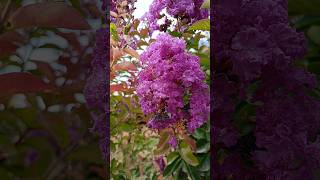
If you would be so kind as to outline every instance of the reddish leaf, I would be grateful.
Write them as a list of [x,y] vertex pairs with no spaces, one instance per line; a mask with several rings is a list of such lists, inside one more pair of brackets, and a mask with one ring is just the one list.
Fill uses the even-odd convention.
[[51,83],[55,82],[55,78],[54,71],[48,63],[38,61],[34,61],[32,62],[36,63],[39,70],[43,75],[46,75],[50,82]]
[[113,67],[114,70],[119,71],[137,71],[137,69],[136,65],[132,64],[134,63],[128,62],[123,62],[121,63],[115,64]]
[[188,145],[190,146],[192,151],[196,151],[196,141],[187,135],[185,134],[183,134],[183,138]]
[[133,49],[129,48],[125,48],[124,50],[125,52],[133,57],[134,57],[138,59],[140,59],[140,55],[137,53],[138,52]]
[[30,73],[6,73],[8,74],[4,74],[0,75],[0,96],[5,96],[17,93],[31,93],[42,92],[47,93],[52,92],[56,89],[53,86],[45,83],[38,77],[33,75]]
[[147,37],[149,32],[149,30],[147,29],[142,29],[140,32],[141,36],[143,37]]
[[0,56],[3,57],[10,54],[11,53],[15,52],[16,48],[18,47],[17,44],[17,43],[21,43],[25,42],[25,38],[21,35],[18,33],[14,31],[9,31],[0,35]]
[[123,53],[122,49],[114,48],[111,49],[112,57],[112,61],[116,61],[124,55],[124,51]]
[[77,40],[77,35],[73,33],[64,33],[59,31],[57,32],[56,33],[56,34],[66,39],[68,42],[76,51],[81,52],[82,52],[83,48],[80,43],[78,39]]
[[110,85],[110,92],[112,93],[116,91],[121,91],[119,92],[126,91],[127,90],[126,86],[123,84],[116,84],[114,85]]
[[110,72],[110,81],[112,81],[116,76],[114,72],[112,72],[114,71]]
[[12,14],[8,21],[9,28],[19,28],[32,27],[39,26],[37,27],[57,28],[61,28],[76,29],[83,30],[90,29],[90,26],[77,10],[70,6],[65,3],[59,2],[48,2],[44,3],[38,3],[25,6],[19,8],[16,12]]

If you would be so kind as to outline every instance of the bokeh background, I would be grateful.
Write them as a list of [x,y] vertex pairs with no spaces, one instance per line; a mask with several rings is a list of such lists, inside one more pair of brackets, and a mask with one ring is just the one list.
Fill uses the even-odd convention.
[[101,11],[101,1],[77,0],[54,1],[38,0],[1,0],[0,5],[1,26],[0,31],[0,179],[4,180],[25,179],[106,179],[106,169],[98,143],[98,136],[91,132],[92,123],[89,111],[86,106],[83,91],[86,82],[87,74],[92,58],[96,30],[102,26],[104,12]]

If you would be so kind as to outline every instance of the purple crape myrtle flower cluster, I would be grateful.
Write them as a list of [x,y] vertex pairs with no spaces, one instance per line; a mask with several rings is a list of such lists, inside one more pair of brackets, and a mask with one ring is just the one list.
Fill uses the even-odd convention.
[[[214,115],[214,149],[215,153],[224,151],[231,152],[214,166],[214,178],[232,177],[236,179],[245,179],[254,177],[258,179],[314,179],[314,172],[320,168],[320,145],[318,134],[320,127],[320,102],[306,93],[318,85],[314,75],[300,68],[294,66],[295,61],[302,58],[306,52],[306,42],[303,34],[290,27],[286,0],[229,0],[220,2],[213,7],[214,13],[213,18],[215,22],[213,29],[214,44],[213,48],[215,56],[216,66],[214,73],[214,87],[213,91],[214,101],[213,111]],[[249,124],[254,125],[249,133],[242,133],[235,125],[234,115],[239,111],[241,103],[246,105],[247,109],[251,108],[253,112],[251,117],[246,119]]]
[[[197,128],[204,124],[208,120],[209,112],[209,87],[204,83],[205,77],[205,73],[201,70],[198,57],[186,52],[186,45],[184,41],[164,33],[158,35],[156,41],[149,46],[145,52],[141,54],[141,60],[143,69],[138,76],[137,89],[136,89],[143,112],[148,115],[153,115],[152,119],[148,122],[149,127],[157,129],[161,129],[169,127],[174,127],[175,124],[183,124],[191,134]],[[171,144],[176,144],[173,138]]]
[[166,19],[165,24],[161,25],[158,24],[158,20],[162,18],[163,14],[161,14],[164,9],[168,15],[178,19],[179,22],[183,22],[188,25],[192,24],[193,23],[198,20],[208,18],[209,14],[208,10],[200,9],[201,5],[203,4],[204,0],[154,0],[149,8],[149,12],[146,13],[143,17],[144,20],[148,23],[150,30],[157,30],[161,29],[161,26],[166,26],[170,25],[170,21]]
[[108,49],[109,47],[109,33],[108,28],[100,28],[96,33],[96,44],[94,50],[94,57],[92,61],[84,91],[85,96],[88,108],[93,110],[91,114],[93,121],[93,126],[92,131],[98,133],[101,139],[100,142],[100,146],[103,153],[104,158],[106,161],[109,154],[108,146],[109,142],[109,138],[108,134],[109,130],[107,126],[107,118],[109,115],[109,106],[107,84],[108,79],[109,81],[108,66],[107,61],[109,57]]

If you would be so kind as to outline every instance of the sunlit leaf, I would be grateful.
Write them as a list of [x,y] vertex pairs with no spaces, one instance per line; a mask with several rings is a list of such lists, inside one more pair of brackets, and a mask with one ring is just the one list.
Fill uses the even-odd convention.
[[111,94],[113,92],[119,91],[123,91],[127,90],[126,86],[123,84],[114,84],[110,85],[110,90]]
[[199,162],[196,156],[193,155],[195,154],[193,154],[191,149],[185,141],[182,141],[180,144],[180,153],[183,160],[187,163],[193,166],[195,166],[199,165]]
[[210,7],[210,0],[205,0],[202,5],[201,8],[205,9],[209,9]]
[[114,70],[119,71],[137,71],[137,69],[136,65],[130,62],[120,62],[122,63],[115,64],[113,67]]
[[210,31],[210,20],[208,19],[204,19],[200,20],[191,25],[188,30],[197,30]]
[[117,32],[117,28],[115,24],[114,23],[110,23],[110,32],[113,39],[113,40],[117,41],[121,40],[120,39]]
[[125,52],[133,57],[137,58],[135,59],[140,59],[140,54],[139,56],[138,52],[131,48],[125,48],[124,51]]
[[177,152],[171,152],[167,157],[167,165],[169,165],[175,160],[179,157],[179,153]]

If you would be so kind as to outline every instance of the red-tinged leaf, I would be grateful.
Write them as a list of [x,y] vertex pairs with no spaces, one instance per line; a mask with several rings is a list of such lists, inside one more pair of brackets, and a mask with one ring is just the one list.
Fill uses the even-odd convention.
[[66,39],[68,42],[76,51],[81,52],[82,52],[83,48],[78,39],[76,34],[74,33],[67,33],[59,32],[59,30],[56,34]]
[[116,18],[118,17],[118,14],[112,11],[110,11],[110,15]]
[[85,30],[90,29],[90,26],[77,10],[71,6],[67,5],[66,3],[58,2],[47,2],[43,3],[38,3],[25,6],[21,7],[10,16],[8,20],[8,24],[9,28],[19,28],[32,27],[39,26],[37,27],[56,28],[63,28]]
[[143,29],[140,31],[140,35],[143,37],[147,37],[149,32],[149,29]]
[[146,42],[142,40],[141,40],[137,42],[137,46],[141,47],[142,46],[146,46],[150,45]]
[[117,71],[137,71],[137,69],[136,65],[130,62],[123,62],[121,63],[115,64],[113,67],[114,70]]
[[122,92],[127,90],[126,86],[122,84],[116,84],[114,85],[110,85],[110,92],[112,93],[117,91]]
[[121,58],[124,54],[125,53],[121,50],[123,49],[113,48],[111,49],[112,55],[112,61],[116,61]]
[[35,93],[39,92],[48,93],[55,91],[55,87],[44,82],[38,77],[33,75],[30,73],[6,73],[8,74],[4,74],[0,75],[0,96],[5,96],[17,93]]
[[187,135],[185,134],[183,134],[183,138],[185,141],[190,147],[193,152],[195,152],[197,147],[196,146],[196,141]]
[[112,71],[110,74],[110,81],[112,81],[116,76],[116,74]]
[[46,75],[50,82],[51,83],[53,83],[55,80],[55,76],[54,71],[48,63],[38,61],[34,61],[32,62],[36,63],[39,70],[43,75]]
[[14,31],[9,31],[0,35],[0,57],[3,57],[12,53],[16,50],[18,46],[18,45],[16,44],[25,42],[25,37],[24,37],[18,33]]
[[140,59],[140,55],[137,53],[138,52],[133,49],[129,48],[125,48],[124,51],[125,52],[133,57],[134,57],[138,59]]

